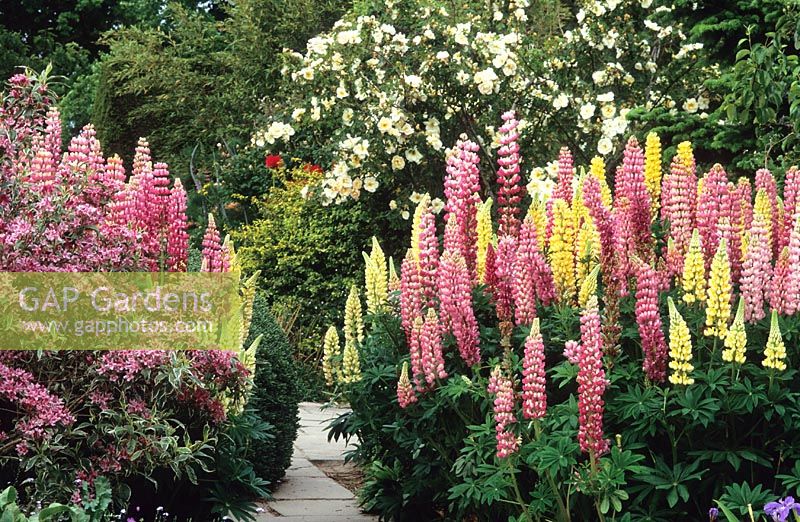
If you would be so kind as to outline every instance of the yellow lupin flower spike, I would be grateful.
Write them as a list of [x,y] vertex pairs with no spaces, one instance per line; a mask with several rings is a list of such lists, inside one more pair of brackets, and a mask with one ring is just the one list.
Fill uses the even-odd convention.
[[575,233],[571,211],[568,203],[562,199],[555,199],[552,206],[553,222],[549,253],[550,262],[557,294],[562,301],[569,302],[574,299],[576,290],[574,253]]
[[579,229],[575,244],[576,248],[576,283],[581,284],[598,261],[600,252],[599,239],[599,235],[589,216]]
[[732,292],[731,281],[731,268],[727,252],[727,239],[722,238],[712,261],[707,292],[706,315],[706,327],[704,333],[708,336],[715,336],[721,339],[726,338],[731,312],[731,296]]
[[365,283],[367,306],[368,312],[374,314],[383,310],[388,300],[388,275],[385,256],[376,237],[372,237],[372,249],[370,255],[362,252],[365,262]]
[[737,311],[733,322],[729,329],[726,337],[724,343],[725,348],[722,352],[722,359],[726,362],[732,362],[740,365],[746,363],[746,349],[747,339],[744,321],[744,300],[741,296],[738,303]]
[[323,347],[323,362],[322,360],[323,373],[327,385],[332,386],[337,381],[341,381],[341,367],[339,361],[341,354],[339,338],[337,330],[335,326],[330,326],[325,335]]
[[361,303],[358,290],[356,285],[352,285],[345,307],[344,333],[345,337],[345,343],[351,341],[355,344],[357,340],[360,344],[364,339],[364,327]]
[[764,354],[765,357],[762,363],[764,367],[780,371],[786,370],[787,366],[785,361],[786,357],[786,352],[785,345],[783,341],[778,322],[777,310],[772,310],[770,331]]
[[677,309],[671,297],[669,297],[668,302],[670,322],[669,333],[669,357],[670,355],[669,367],[672,371],[669,377],[669,382],[676,385],[690,385],[694,383],[694,379],[689,374],[695,369],[691,363],[692,357],[692,348],[690,332],[688,327],[685,321]]
[[598,282],[598,278],[600,266],[599,264],[595,264],[593,269],[589,273],[582,281],[578,296],[578,303],[581,308],[586,308],[589,298],[597,294]]
[[486,258],[488,247],[491,242],[493,234],[491,215],[491,211],[493,200],[489,198],[478,206],[477,217],[477,241],[476,245],[477,253],[477,273],[479,282],[484,284]]
[[685,257],[681,282],[681,286],[683,290],[683,300],[690,304],[696,301],[705,301],[706,293],[705,264],[698,230],[694,228],[688,250]]
[[660,138],[656,133],[652,132],[647,135],[645,146],[645,162],[644,169],[645,183],[650,194],[651,202],[651,218],[657,215],[660,204],[661,185],[662,175],[662,151]]
[[612,205],[612,194],[606,178],[606,171],[604,161],[599,155],[592,158],[590,166],[590,174],[594,176],[599,181],[601,190],[601,199],[603,204],[609,209]]
[[532,201],[528,210],[528,216],[534,223],[537,233],[537,239],[539,244],[539,248],[545,250],[547,238],[545,233],[547,220],[546,204],[544,199],[534,198]]
[[354,383],[361,380],[361,374],[360,361],[357,347],[355,343],[346,341],[344,349],[341,382],[346,383]]
[[690,172],[694,172],[695,160],[693,153],[691,141],[685,141],[678,144],[676,154],[679,159]]

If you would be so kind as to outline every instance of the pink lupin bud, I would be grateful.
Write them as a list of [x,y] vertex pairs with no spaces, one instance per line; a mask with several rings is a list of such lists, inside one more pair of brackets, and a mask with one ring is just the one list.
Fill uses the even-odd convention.
[[623,155],[622,169],[618,171],[615,181],[615,200],[623,197],[627,199],[629,207],[627,220],[630,225],[633,243],[635,251],[642,253],[648,250],[648,246],[651,242],[650,225],[650,198],[645,181],[644,172],[644,154],[635,137],[631,136],[626,145]]
[[579,360],[578,356],[579,350],[579,342],[572,340],[570,340],[565,343],[563,354],[566,359],[572,364],[578,364]]
[[50,153],[55,162],[60,159],[62,143],[62,130],[59,110],[55,107],[51,107],[47,113],[45,121],[45,131],[44,146]]
[[800,309],[800,214],[797,214],[792,228],[788,245],[788,273],[786,283],[786,295],[784,305],[784,313],[787,315],[792,315]]
[[513,288],[514,266],[516,262],[517,240],[512,236],[504,236],[499,239],[496,253],[494,259],[495,269],[492,290],[493,298],[496,308],[496,313],[500,322],[511,321],[513,316],[512,306],[514,301],[513,296]]
[[686,255],[695,225],[695,217],[697,194],[697,178],[676,154],[671,162],[670,171],[664,178],[662,183],[661,202],[661,220],[669,223],[669,235],[674,241],[676,252],[682,257]]
[[479,333],[477,321],[472,307],[471,280],[466,264],[460,253],[446,250],[440,258],[440,268],[438,272],[438,282],[441,316],[444,327],[453,333],[462,359],[470,366],[480,363]]
[[521,228],[513,267],[511,282],[515,317],[517,325],[530,325],[536,317],[536,288],[532,270],[533,256],[538,249],[538,241],[536,237],[535,228],[531,219],[526,219]]
[[152,170],[152,164],[151,153],[148,141],[143,138],[139,138],[134,156],[133,163],[132,176],[139,176],[142,172]]
[[167,267],[169,271],[181,272],[186,270],[189,246],[188,225],[186,213],[187,205],[187,195],[182,186],[180,179],[176,179],[168,198],[166,217],[167,223],[166,239],[167,243]]
[[522,407],[523,417],[527,419],[542,418],[546,415],[546,396],[545,385],[546,381],[545,372],[545,357],[543,340],[540,330],[538,318],[533,320],[530,333],[526,341],[523,360],[522,399]]
[[715,164],[703,179],[701,189],[698,195],[696,221],[703,249],[707,270],[718,247],[721,236],[721,230],[718,224],[721,218],[730,218],[732,209],[730,192],[726,173],[721,165]]
[[521,211],[520,204],[522,197],[522,192],[520,172],[520,160],[517,127],[519,123],[515,116],[514,111],[509,111],[501,115],[504,123],[499,130],[500,147],[498,151],[498,161],[499,167],[497,175],[498,188],[497,193],[499,221],[499,234],[517,236],[520,223],[518,217]]
[[448,376],[444,368],[444,361],[442,347],[442,329],[437,315],[434,309],[429,309],[421,332],[420,340],[421,362],[422,369],[425,381],[430,389],[434,387],[437,378],[444,379]]
[[602,350],[603,344],[601,330],[601,323],[596,296],[591,296],[580,318],[581,342],[577,348],[577,357],[579,369],[577,378],[578,388],[579,431],[578,438],[580,447],[583,452],[588,453],[596,458],[608,451],[609,441],[604,438],[603,427],[603,415],[604,407],[603,396],[607,385],[602,360]]
[[788,231],[784,231],[783,220],[780,214],[777,191],[777,183],[771,172],[767,169],[760,169],[756,172],[755,179],[755,187],[756,191],[761,190],[765,191],[770,204],[772,220],[772,232],[771,236],[772,242],[771,246],[773,257],[777,259],[779,254],[788,243]]
[[657,272],[648,264],[639,261],[638,271],[635,312],[642,349],[644,354],[643,369],[648,378],[653,382],[661,383],[665,380],[666,376],[668,350],[662,328],[662,321],[658,306],[660,278]]
[[420,282],[423,292],[426,306],[431,307],[435,306],[436,290],[436,273],[439,262],[439,244],[436,231],[435,215],[429,207],[421,216],[419,235],[419,266]]
[[792,166],[786,172],[784,181],[783,192],[784,222],[784,230],[788,233],[793,230],[795,214],[799,212],[798,203],[800,203],[800,172],[796,166]]
[[493,406],[497,445],[496,454],[498,458],[505,458],[515,453],[519,446],[517,439],[511,428],[517,421],[514,411],[515,407],[515,395],[511,379],[502,374],[499,366],[492,371],[487,391],[495,395]]
[[410,381],[408,373],[408,367],[407,363],[404,363],[401,371],[401,375],[398,381],[396,390],[399,406],[404,409],[417,401],[417,399]]
[[614,264],[615,255],[614,244],[614,225],[611,213],[602,202],[602,195],[600,183],[595,176],[586,176],[584,180],[582,192],[584,203],[600,236],[600,253],[601,269],[605,272],[609,271]]
[[574,189],[573,185],[574,175],[574,167],[572,155],[568,147],[562,147],[559,154],[558,165],[557,183],[552,195],[552,199],[562,199],[572,204]]
[[208,224],[202,242],[202,271],[207,272],[223,272],[227,271],[227,253],[223,251],[221,240],[213,215],[209,214]]
[[632,274],[631,259],[635,254],[635,239],[634,226],[631,221],[632,217],[631,204],[625,195],[614,199],[613,220],[613,245],[615,258],[611,266],[613,280],[618,282],[620,295],[628,295],[627,277]]
[[769,295],[770,308],[774,310],[785,316],[787,308],[787,282],[789,274],[789,250],[786,246],[781,252],[777,260],[773,271],[773,275],[770,286]]
[[740,289],[745,305],[745,320],[749,322],[759,321],[765,317],[764,304],[768,294],[772,271],[771,261],[772,253],[769,243],[769,231],[762,215],[756,213],[750,228],[748,247],[744,258]]
[[529,216],[524,221],[521,226],[517,249],[514,260],[511,282],[516,324],[530,324],[536,316],[537,299],[545,306],[551,304],[556,296],[555,285],[551,268],[540,249],[534,222]]
[[459,251],[464,259],[471,281],[477,281],[477,208],[480,203],[479,193],[480,189],[478,145],[462,136],[449,156],[448,154],[444,191],[447,200],[445,207],[447,220],[451,214],[455,217],[460,245]]
[[488,244],[486,254],[484,283],[487,289],[491,290],[495,288],[498,281],[497,277],[496,258],[495,249],[491,242]]
[[420,272],[412,250],[409,248],[401,266],[401,291],[400,295],[401,323],[408,339],[411,335],[411,331],[415,317],[422,317],[424,294],[422,288]]
[[38,148],[32,161],[30,167],[30,174],[27,180],[40,186],[39,190],[45,194],[49,193],[53,188],[56,177],[56,163],[50,151],[46,148]]

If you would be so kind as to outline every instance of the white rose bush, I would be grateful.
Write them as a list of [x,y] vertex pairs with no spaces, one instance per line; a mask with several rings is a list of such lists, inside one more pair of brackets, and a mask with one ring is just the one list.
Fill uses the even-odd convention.
[[[310,40],[304,54],[286,51],[282,93],[265,104],[265,119],[253,135],[251,144],[267,153],[288,154],[313,160],[325,169],[323,182],[308,192],[324,204],[339,203],[371,193],[386,183],[405,197],[414,190],[436,192],[445,158],[445,143],[452,143],[464,132],[480,146],[479,154],[489,160],[498,146],[495,115],[512,106],[520,116],[521,149],[534,165],[543,166],[557,157],[559,143],[571,148],[579,164],[587,165],[593,155],[609,156],[606,161],[618,160],[624,147],[622,137],[638,129],[632,114],[660,109],[659,131],[665,134],[664,118],[678,118],[682,112],[703,116],[715,97],[704,88],[704,81],[715,77],[717,70],[696,57],[703,44],[691,41],[667,4],[655,1],[599,1],[584,3],[572,13],[562,13],[548,4],[532,6],[527,0],[464,2],[456,8],[425,0],[364,1],[325,32]],[[408,203],[394,204],[400,211],[412,209]],[[481,183],[490,187],[491,171]]]

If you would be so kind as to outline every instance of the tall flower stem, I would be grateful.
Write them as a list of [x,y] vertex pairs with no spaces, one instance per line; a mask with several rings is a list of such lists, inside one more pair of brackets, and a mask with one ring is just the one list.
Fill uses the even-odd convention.
[[506,459],[508,464],[512,480],[513,487],[516,499],[519,505],[522,510],[524,518],[527,522],[534,522],[530,515],[527,504],[523,500],[516,476],[514,463],[513,462],[514,459]]
[[[558,504],[559,508],[559,515],[558,519],[566,522],[570,522],[570,514],[568,509],[562,498],[557,485],[550,471],[548,469],[545,473],[546,477]],[[535,437],[535,440],[539,441],[542,431],[541,425],[539,419],[534,419],[533,421]]]

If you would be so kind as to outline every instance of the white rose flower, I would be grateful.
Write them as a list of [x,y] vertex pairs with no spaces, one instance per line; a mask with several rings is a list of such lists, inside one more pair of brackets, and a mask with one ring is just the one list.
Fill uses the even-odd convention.
[[605,103],[608,102],[613,102],[615,97],[613,91],[608,91],[608,92],[601,94],[596,97],[597,101]]
[[654,0],[640,0],[641,7],[645,9],[649,8],[652,4],[652,1]]
[[602,105],[601,110],[601,114],[604,119],[608,119],[613,117],[616,112],[616,107],[611,103]]
[[432,30],[428,29],[426,29],[423,34],[426,39],[431,40],[435,40],[435,35]]
[[569,98],[565,93],[561,93],[553,100],[552,104],[555,109],[562,109],[568,106],[569,102]]
[[448,60],[450,56],[448,52],[446,51],[438,51],[436,55],[436,59],[442,61],[446,61]]
[[292,115],[292,119],[296,121],[299,121],[304,114],[306,113],[306,109],[304,108],[297,108],[293,110]]
[[580,115],[582,119],[587,120],[593,116],[595,112],[596,106],[590,102],[582,105],[580,109]]
[[314,73],[313,69],[307,67],[307,68],[302,69],[301,74],[302,76],[305,80],[310,81],[314,79]]
[[354,115],[354,112],[352,108],[346,108],[343,112],[342,117],[343,123],[349,127],[352,123]]
[[411,87],[417,89],[421,86],[422,80],[419,76],[415,75],[405,75],[404,78],[404,82]]
[[421,163],[423,156],[418,149],[415,147],[410,149],[405,152],[405,156],[408,161],[418,164]]
[[611,140],[606,137],[602,137],[598,142],[597,146],[597,150],[600,155],[606,155],[610,153],[613,149],[613,144]]
[[694,98],[689,98],[684,101],[683,108],[687,113],[697,113],[699,106],[698,101]]
[[605,71],[601,70],[592,73],[592,79],[595,84],[600,85],[604,84],[607,76]]
[[337,87],[336,92],[336,97],[340,99],[345,98],[350,95],[349,94],[347,90],[342,83]]
[[707,97],[700,95],[697,100],[698,108],[700,110],[705,110],[709,108],[709,100]]
[[363,187],[367,192],[374,193],[377,189],[379,185],[377,180],[374,176],[369,176],[364,179]]
[[405,210],[401,212],[401,215],[402,219],[407,220],[410,218],[410,214],[409,211]]
[[444,201],[438,198],[434,198],[436,199],[431,200],[431,208],[435,214],[439,214],[443,209],[445,205]]
[[391,163],[392,169],[397,171],[402,170],[405,166],[405,161],[402,156],[396,155],[392,157]]

